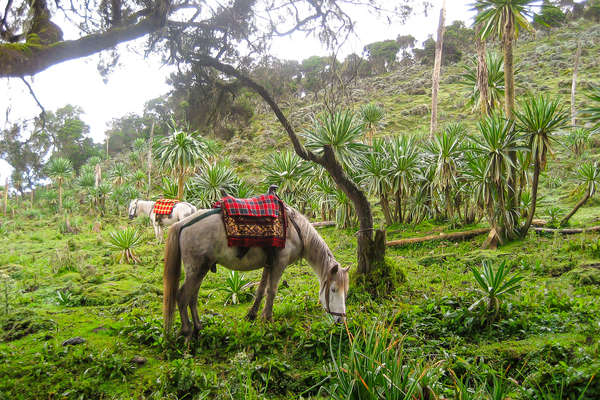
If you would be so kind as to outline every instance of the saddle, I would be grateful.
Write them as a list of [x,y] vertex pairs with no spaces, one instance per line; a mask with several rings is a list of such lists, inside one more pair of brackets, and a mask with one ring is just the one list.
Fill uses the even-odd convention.
[[248,251],[250,247],[263,247],[267,253],[268,264],[272,265],[276,249],[285,247],[287,227],[284,203],[274,194],[266,194],[246,199],[238,199],[231,196],[226,196],[214,204],[214,208],[221,208],[229,247],[238,247],[238,257],[242,258]]
[[154,203],[153,210],[155,217],[156,221],[160,223],[163,217],[171,215],[174,207],[180,201],[172,199],[159,199]]

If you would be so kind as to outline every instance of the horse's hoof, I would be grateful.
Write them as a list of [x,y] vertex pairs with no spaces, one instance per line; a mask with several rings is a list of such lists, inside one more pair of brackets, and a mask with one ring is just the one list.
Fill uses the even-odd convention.
[[254,312],[250,312],[248,313],[247,313],[245,318],[249,321],[253,321],[256,320],[257,316],[258,315]]

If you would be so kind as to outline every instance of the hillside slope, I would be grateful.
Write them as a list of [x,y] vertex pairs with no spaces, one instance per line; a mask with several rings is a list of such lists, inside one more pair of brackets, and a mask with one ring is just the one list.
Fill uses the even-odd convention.
[[[548,33],[537,32],[536,37],[524,35],[518,40],[515,52],[515,64],[519,71],[516,77],[516,91],[517,101],[525,93],[543,93],[553,96],[559,96],[562,102],[569,108],[573,61],[579,39],[583,44],[578,77],[577,108],[581,109],[586,100],[585,91],[594,83],[600,83],[600,65],[597,58],[600,53],[600,25],[580,19]],[[372,101],[382,105],[387,113],[385,123],[378,136],[428,132],[429,127],[431,100],[431,78],[432,66],[414,65],[384,75],[358,80],[355,87],[350,89],[351,99],[345,102],[345,106],[354,109]],[[268,153],[291,148],[289,141],[275,117],[264,104],[260,104],[249,126],[238,136],[233,138],[226,146],[226,154],[230,156],[240,174],[256,182],[259,169]],[[468,89],[460,83],[464,62],[469,56],[464,56],[462,62],[443,67],[439,101],[439,115],[440,125],[459,121],[471,128],[475,126],[478,116],[467,103]],[[298,132],[310,124],[310,117],[324,109],[324,104],[314,101],[313,96],[307,96],[303,99],[295,98],[283,102],[283,109]]]

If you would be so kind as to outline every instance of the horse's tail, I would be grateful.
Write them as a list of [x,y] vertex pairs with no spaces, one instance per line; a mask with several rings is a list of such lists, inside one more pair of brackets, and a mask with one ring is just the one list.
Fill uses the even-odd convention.
[[179,242],[180,230],[180,224],[176,223],[169,228],[165,252],[165,261],[163,277],[164,292],[163,297],[163,308],[164,328],[165,332],[169,332],[171,328],[177,299],[177,294],[181,272],[181,254]]

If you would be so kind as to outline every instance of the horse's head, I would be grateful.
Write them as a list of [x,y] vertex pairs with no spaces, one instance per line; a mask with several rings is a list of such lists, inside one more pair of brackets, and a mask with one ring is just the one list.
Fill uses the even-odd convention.
[[349,276],[348,272],[349,268],[342,268],[336,260],[331,258],[329,267],[325,279],[321,282],[320,295],[320,301],[327,312],[333,316],[336,323],[341,323],[345,321],[346,315],[346,309],[345,302],[349,287]]
[[137,215],[137,211],[138,199],[131,200],[128,211],[129,218],[130,220],[134,219]]

